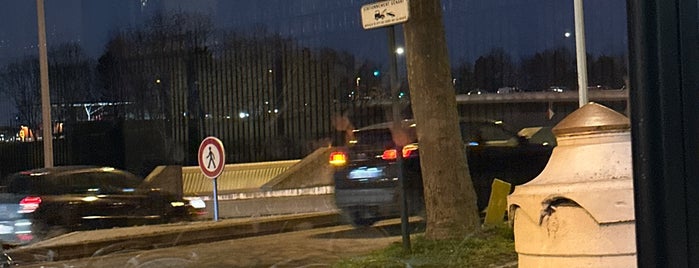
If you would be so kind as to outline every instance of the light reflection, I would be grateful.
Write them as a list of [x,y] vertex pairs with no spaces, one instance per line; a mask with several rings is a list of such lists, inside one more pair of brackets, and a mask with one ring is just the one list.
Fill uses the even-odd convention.
[[92,202],[97,200],[100,199],[96,196],[89,196],[82,198],[82,201],[88,202]]

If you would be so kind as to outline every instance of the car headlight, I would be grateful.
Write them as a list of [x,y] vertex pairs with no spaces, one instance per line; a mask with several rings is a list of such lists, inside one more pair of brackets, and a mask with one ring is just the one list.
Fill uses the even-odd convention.
[[205,202],[201,199],[192,199],[188,201],[190,202],[189,203],[193,208],[200,209],[206,208],[206,206]]
[[171,206],[174,207],[180,207],[185,205],[185,203],[183,202],[170,202]]

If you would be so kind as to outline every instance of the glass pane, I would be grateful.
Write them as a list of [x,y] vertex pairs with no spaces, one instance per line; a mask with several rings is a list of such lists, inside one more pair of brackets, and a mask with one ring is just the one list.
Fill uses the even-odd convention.
[[[198,168],[200,142],[211,135],[223,141],[227,167],[217,181],[222,219],[258,220],[264,216],[295,215],[309,212],[348,211],[338,208],[334,198],[343,195],[379,205],[353,204],[366,209],[348,216],[367,216],[337,224],[373,225],[380,219],[397,219],[399,193],[394,190],[399,173],[394,161],[383,161],[380,154],[400,136],[410,145],[404,151],[407,181],[418,182],[410,194],[413,207],[423,208],[420,153],[415,127],[403,135],[392,135],[388,129],[362,131],[354,137],[355,130],[392,121],[392,97],[399,99],[402,119],[414,119],[412,92],[438,89],[417,89],[408,65],[408,56],[417,55],[427,60],[432,51],[412,51],[401,24],[395,25],[395,51],[386,27],[364,30],[360,10],[372,0],[261,0],[241,1],[219,0],[44,0],[52,138],[44,135],[36,0],[0,0],[0,177],[44,166],[43,141],[52,140],[55,166],[93,165],[114,167],[147,179],[150,187],[163,189],[146,194],[147,200],[168,197],[157,204],[164,209],[149,219],[151,225],[199,216],[199,221],[213,221],[213,184]],[[479,135],[476,125],[462,129],[463,140],[473,147],[494,140],[516,146],[520,140],[513,134],[524,128],[549,129],[579,107],[573,1],[537,0],[440,0],[446,45],[430,40],[434,48],[446,47],[449,60],[442,65],[452,75],[438,78],[455,93],[458,116],[465,121],[502,122],[509,130],[484,128]],[[627,65],[626,0],[585,0],[585,28],[589,91],[594,100],[624,114],[627,110]],[[328,169],[325,151],[346,149],[340,146],[355,139],[357,152],[347,153],[340,162],[358,167],[352,178],[370,177],[382,182],[382,189],[362,189],[358,182],[347,186],[360,192],[336,193],[334,180],[343,176],[337,169]],[[86,189],[107,187],[95,182],[106,177],[100,175],[82,182],[75,178],[66,179],[52,189],[79,187]],[[270,255],[280,254],[281,249],[267,248],[249,262],[259,266],[279,266]],[[324,234],[330,248],[346,248],[333,234]],[[264,208],[244,209],[240,203],[251,204],[261,200],[281,203],[265,203]],[[112,178],[119,187],[131,187],[136,179]],[[375,235],[366,229],[352,229],[351,238]],[[390,10],[377,10],[380,16],[369,16],[369,21],[393,16]],[[477,170],[484,170],[497,161],[481,160]],[[306,223],[283,228],[296,230],[318,225]],[[218,263],[193,266],[232,266],[217,257]],[[397,80],[398,94],[392,96],[391,79]],[[364,144],[374,145],[371,152],[359,151]],[[391,231],[380,234],[381,238],[397,238]],[[125,222],[134,225],[142,224],[129,216]],[[129,210],[117,201],[109,206]],[[510,174],[510,170],[485,175]],[[383,167],[368,166],[374,160]],[[397,70],[392,73],[393,57]]]

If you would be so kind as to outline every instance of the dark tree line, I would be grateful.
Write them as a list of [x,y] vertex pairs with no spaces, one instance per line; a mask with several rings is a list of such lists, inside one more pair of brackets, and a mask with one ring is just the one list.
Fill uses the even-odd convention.
[[[549,49],[526,58],[516,63],[511,58],[503,49],[498,48],[479,58],[473,63],[462,61],[455,66],[452,71],[455,89],[458,94],[463,94],[475,89],[479,89],[489,92],[494,92],[503,87],[515,87],[527,91],[542,91],[552,86],[559,86],[577,90],[577,72],[574,52],[565,48]],[[626,66],[624,57],[615,57],[603,55],[595,57],[588,54],[587,58],[588,66],[588,85],[598,85],[617,89],[623,87],[626,74]]]
[[[94,61],[88,58],[80,46],[74,43],[67,43],[52,48],[48,51],[49,67],[49,85],[53,107],[52,112],[52,118],[57,121],[73,121],[85,118],[84,107],[78,105],[99,100],[101,93],[93,89],[94,81]],[[5,66],[0,69],[0,88],[11,100],[17,109],[17,123],[28,126],[33,129],[39,129],[41,123],[40,83],[39,66],[39,60],[37,56],[27,56]]]
[[6,65],[0,73],[0,88],[15,106],[18,112],[16,118],[19,124],[31,127],[38,127],[41,123],[40,85],[39,70],[39,62],[37,57],[28,57]]

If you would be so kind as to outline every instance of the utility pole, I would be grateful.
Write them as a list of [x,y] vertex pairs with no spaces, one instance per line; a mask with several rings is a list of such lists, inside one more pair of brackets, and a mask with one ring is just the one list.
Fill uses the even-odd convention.
[[51,113],[51,108],[49,88],[47,52],[47,46],[45,28],[45,24],[44,5],[43,0],[36,0],[37,8],[38,40],[40,66],[41,88],[42,125],[43,131],[44,167],[53,167],[53,139]]

